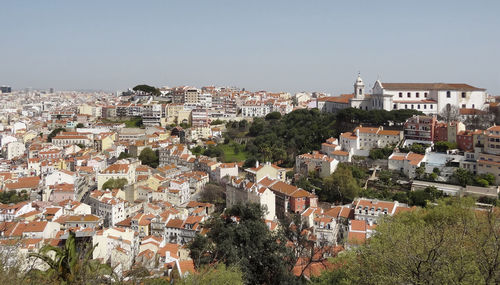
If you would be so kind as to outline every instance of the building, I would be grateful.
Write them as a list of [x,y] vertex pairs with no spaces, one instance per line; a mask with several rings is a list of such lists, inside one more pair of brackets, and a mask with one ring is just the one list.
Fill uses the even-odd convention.
[[276,213],[275,209],[276,205],[275,196],[274,192],[268,188],[258,183],[254,183],[244,179],[233,178],[226,186],[226,207],[228,208],[233,206],[239,203],[257,203],[262,206],[265,212],[264,218],[267,220],[276,220]]
[[352,132],[348,132],[340,134],[340,145],[342,151],[348,152],[352,155],[357,155],[368,156],[371,149],[376,148],[383,148],[387,146],[396,146],[403,138],[403,133],[400,131],[388,130],[384,130],[383,127],[364,127],[360,125]]
[[308,175],[308,173],[312,171],[315,172],[322,178],[328,177],[330,175],[335,171],[339,161],[335,159],[324,154],[320,154],[318,151],[314,151],[310,154],[304,154],[296,156],[295,171],[304,175]]
[[380,218],[384,216],[392,216],[396,214],[401,211],[408,210],[410,209],[408,205],[397,201],[392,202],[376,200],[376,199],[357,198],[353,201],[352,206],[354,210],[354,219],[368,222],[370,224],[377,223]]
[[404,136],[406,140],[411,140],[417,142],[425,143],[429,144],[435,141],[435,133],[436,125],[437,121],[435,116],[423,116],[415,115],[407,120],[404,125]]
[[130,164],[113,164],[108,167],[101,172],[97,174],[97,181],[98,189],[102,189],[103,184],[107,181],[111,179],[119,179],[123,178],[127,180],[129,185],[130,184],[134,183],[136,178],[135,171],[135,166]]
[[4,85],[0,86],[0,93],[3,94],[10,93],[12,92],[12,88],[9,86]]
[[245,169],[247,176],[251,181],[256,182],[261,180],[266,177],[271,179],[275,179],[281,181],[286,181],[286,169],[279,167],[269,162],[261,164],[257,161],[255,167]]
[[416,176],[416,168],[420,167],[426,155],[417,154],[417,153],[410,152],[408,153],[394,153],[389,156],[388,161],[388,166],[389,170],[393,170],[400,171],[411,179]]
[[14,158],[23,156],[26,150],[25,144],[21,142],[11,142],[7,144],[6,149],[6,154],[5,156],[7,160],[11,160]]
[[364,90],[365,86],[359,74],[354,84],[354,93],[326,99],[323,110],[330,112],[335,112],[336,110],[348,108],[356,108],[366,110],[384,110],[388,111],[392,110],[407,109],[417,110],[422,112],[427,115],[437,114],[451,107],[477,109],[482,110],[485,105],[487,97],[486,90],[462,83],[384,83],[379,80],[376,81],[372,89],[372,94],[365,94]]

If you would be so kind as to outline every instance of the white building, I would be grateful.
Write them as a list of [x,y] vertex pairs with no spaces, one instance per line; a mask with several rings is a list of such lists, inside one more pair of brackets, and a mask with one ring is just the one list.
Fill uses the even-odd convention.
[[346,94],[339,97],[332,97],[325,100],[324,110],[328,112],[334,112],[337,110],[351,107],[366,110],[381,109],[386,110],[411,109],[420,111],[426,114],[438,114],[450,106],[455,106],[458,108],[477,109],[482,110],[485,105],[487,97],[485,89],[476,87],[462,83],[384,83],[379,80],[376,81],[372,89],[372,94],[365,94],[365,85],[359,74],[353,87],[355,91],[351,94]]
[[393,170],[400,171],[411,179],[416,176],[416,170],[421,164],[423,160],[424,162],[425,155],[418,154],[416,153],[410,152],[406,154],[404,153],[394,153],[389,156],[388,161],[388,166],[389,170]]
[[20,157],[24,155],[26,148],[24,144],[24,143],[19,142],[15,141],[16,142],[11,142],[7,144],[6,150],[6,154],[5,156],[7,160],[11,160],[16,157]]
[[241,108],[243,118],[244,117],[263,117],[267,115],[267,114],[271,112],[271,110],[269,106],[259,102],[252,101],[248,101],[244,103],[244,104]]
[[403,131],[384,130],[383,127],[362,127],[361,125],[352,132],[348,132],[340,134],[340,142],[341,150],[348,152],[351,154],[356,155],[368,156],[370,150],[374,148],[382,148],[384,147],[398,144],[403,138]]

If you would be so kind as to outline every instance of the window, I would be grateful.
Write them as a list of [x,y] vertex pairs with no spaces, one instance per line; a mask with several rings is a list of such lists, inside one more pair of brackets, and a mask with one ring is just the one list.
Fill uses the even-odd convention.
[[420,109],[420,104],[418,104],[417,107],[417,109]]
[[416,92],[416,98],[419,98],[419,92]]
[[409,91],[407,94],[408,99],[409,98],[411,98],[411,93]]
[[428,97],[428,93],[426,92],[424,92],[424,97],[427,98]]
[[399,97],[402,98],[403,97],[402,92],[399,92]]
[[405,109],[408,109],[408,106],[409,105],[405,104]]
[[447,98],[451,98],[451,93],[452,92],[448,91],[446,93]]
[[462,92],[461,94],[462,98],[466,98],[466,92]]
[[462,108],[466,108],[466,104],[462,104]]
[[394,104],[393,107],[393,109],[397,109],[397,104]]
[[423,105],[424,109],[427,109],[427,105],[423,104],[425,105]]
[[472,108],[475,108],[475,104],[472,104]]
[[411,108],[412,109],[414,109],[414,105],[412,103]]
[[433,109],[433,105],[430,105],[430,109]]

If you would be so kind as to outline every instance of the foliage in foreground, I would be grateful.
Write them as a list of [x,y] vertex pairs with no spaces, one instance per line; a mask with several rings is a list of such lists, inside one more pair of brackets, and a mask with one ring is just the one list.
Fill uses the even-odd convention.
[[493,211],[474,211],[472,199],[447,198],[439,201],[437,205],[400,214],[379,224],[376,233],[367,244],[356,249],[345,253],[342,257],[335,260],[341,268],[334,271],[326,272],[320,277],[314,280],[316,284],[496,284],[500,283],[500,212],[498,208]]
[[71,230],[63,248],[47,245],[43,246],[38,253],[30,253],[29,256],[34,257],[41,260],[48,265],[49,269],[43,272],[39,271],[30,272],[46,283],[55,280],[61,284],[88,284],[94,282],[102,283],[106,281],[105,276],[111,276],[112,270],[108,265],[102,264],[97,260],[92,260],[92,256],[95,246],[87,245],[87,248],[77,249],[74,231],[73,233]]
[[[286,246],[285,237],[269,230],[263,219],[263,211],[257,203],[247,205],[237,205],[226,210],[225,215],[212,218],[206,226],[209,230],[206,236],[198,235],[190,245],[191,255],[198,269],[215,261],[223,263],[227,266],[238,266],[241,270],[247,284],[278,284],[294,282],[296,278],[290,273],[295,263],[294,255]],[[239,217],[237,223],[234,217]]]

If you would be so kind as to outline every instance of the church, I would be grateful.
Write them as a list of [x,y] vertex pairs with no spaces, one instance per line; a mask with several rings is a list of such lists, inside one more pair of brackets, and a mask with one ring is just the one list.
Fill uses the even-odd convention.
[[365,94],[365,85],[359,74],[354,84],[354,92],[351,94],[345,94],[335,97],[329,97],[323,98],[322,110],[329,112],[335,112],[340,109],[351,108],[370,110],[382,109],[387,111],[403,109],[411,109],[420,111],[428,115],[437,114],[450,107],[455,106],[460,109],[476,109],[483,110],[487,98],[486,89],[476,87],[462,83],[384,83],[379,80],[375,82],[371,94]]

